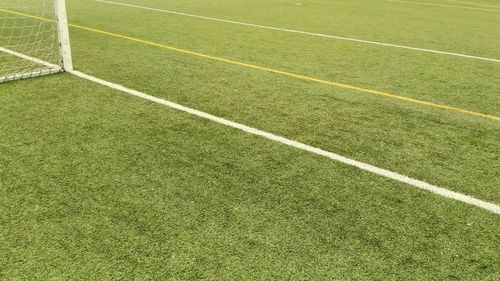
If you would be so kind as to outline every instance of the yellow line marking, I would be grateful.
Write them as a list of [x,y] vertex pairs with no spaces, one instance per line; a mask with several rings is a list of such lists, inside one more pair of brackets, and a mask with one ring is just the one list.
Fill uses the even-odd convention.
[[[307,76],[260,66],[236,61],[209,55],[187,50],[153,42],[124,35],[114,33],[98,29],[73,24],[69,24],[70,27],[102,34],[135,42],[160,48],[213,60],[263,71],[273,73],[298,79],[337,87],[359,92],[371,94],[408,102],[446,110],[484,118],[492,120],[500,121],[500,117],[498,116],[471,111],[469,110],[422,100],[407,97],[381,91],[363,88],[337,82],[329,81]],[[52,21],[49,19],[30,15],[13,11],[2,9],[0,11],[13,14],[20,15],[45,21]]]

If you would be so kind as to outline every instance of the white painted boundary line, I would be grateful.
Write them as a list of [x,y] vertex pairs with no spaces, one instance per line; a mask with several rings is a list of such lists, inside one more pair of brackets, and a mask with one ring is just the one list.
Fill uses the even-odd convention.
[[[113,89],[128,94],[192,115],[254,135],[305,151],[328,158],[335,161],[387,178],[410,185],[417,188],[429,191],[447,198],[455,200],[478,207],[493,213],[500,215],[500,206],[489,202],[483,201],[461,193],[456,192],[399,174],[391,171],[376,167],[372,165],[358,161],[318,148],[264,131],[219,117],[163,99],[156,97],[110,82],[98,78],[78,71],[67,71],[70,73],[81,78]],[[35,62],[40,62],[40,60],[11,51],[15,55],[29,60]],[[47,62],[42,63],[47,66],[55,66]]]
[[446,4],[441,4],[422,2],[407,1],[399,0],[385,0],[388,2],[400,3],[407,4],[423,5],[432,6],[446,7],[457,8],[472,10],[484,11],[491,12],[496,12],[500,13],[500,10],[489,9],[483,8],[474,7],[462,6]]
[[72,71],[71,73],[79,77],[125,93],[162,105],[205,119],[254,135],[318,155],[322,156],[341,163],[375,174],[422,189],[429,191],[448,198],[470,204],[500,215],[500,206],[471,197],[466,195],[433,185],[387,170],[380,168],[361,162],[330,152],[267,132],[238,123],[172,102],[156,97],[110,82],[76,71]]
[[495,8],[499,8],[500,10],[500,6],[487,4],[477,3],[464,1],[452,0],[446,0],[447,2],[451,2],[465,4],[477,6],[484,7]]
[[486,61],[500,63],[500,59],[490,58],[470,55],[422,48],[380,42],[339,36],[317,33],[298,30],[274,27],[249,23],[238,21],[222,19],[191,14],[173,11],[154,8],[123,3],[104,0],[96,0],[96,2],[123,6],[171,14],[214,21],[227,23],[245,26],[265,29],[286,32],[299,34],[332,39],[362,43],[410,50],[445,55],[464,58]]
[[0,47],[0,52],[3,52],[35,63],[40,64],[47,67],[49,69],[45,69],[28,73],[21,73],[9,76],[0,77],[0,83],[5,82],[22,79],[31,78],[48,75],[64,71],[61,66],[56,65],[19,53],[3,47]]
[[26,55],[19,53],[3,47],[0,47],[0,51],[24,59],[35,63],[40,64],[49,68],[50,68],[58,69],[62,67],[39,59]]

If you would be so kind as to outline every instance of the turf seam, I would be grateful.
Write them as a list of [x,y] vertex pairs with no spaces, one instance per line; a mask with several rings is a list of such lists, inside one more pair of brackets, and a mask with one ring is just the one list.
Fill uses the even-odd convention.
[[[75,76],[130,95],[134,96],[204,119],[266,139],[301,150],[327,158],[359,169],[374,174],[403,183],[424,190],[434,193],[443,197],[475,206],[495,214],[500,215],[500,206],[490,202],[485,201],[457,192],[400,174],[359,161],[331,152],[268,132],[239,123],[173,102],[143,93],[112,82],[107,81],[84,73],[79,71],[74,70],[68,72]],[[56,65],[12,51],[10,53],[19,57],[25,59],[51,67],[57,67]]]

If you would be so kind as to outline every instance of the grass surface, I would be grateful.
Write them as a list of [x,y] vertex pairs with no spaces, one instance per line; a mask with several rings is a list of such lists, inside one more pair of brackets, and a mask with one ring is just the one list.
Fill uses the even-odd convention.
[[[325,159],[181,113],[64,74],[0,85],[0,253],[0,279],[185,279],[400,280],[497,280],[500,276],[498,248],[500,228],[500,216]],[[346,90],[192,56],[73,28],[70,32],[76,69],[179,103],[482,199],[500,204],[500,122]],[[68,1],[70,22],[216,56],[455,106],[500,116],[500,64],[243,27],[115,6],[89,1]],[[204,1],[172,2],[145,0],[135,4],[270,25],[387,42],[499,58],[500,15],[438,7],[402,5],[383,1],[303,1],[300,7],[293,1]]]

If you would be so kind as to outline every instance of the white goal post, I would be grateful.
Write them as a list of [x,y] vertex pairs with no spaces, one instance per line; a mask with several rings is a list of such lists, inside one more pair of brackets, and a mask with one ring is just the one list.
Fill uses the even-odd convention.
[[0,2],[0,83],[10,81],[35,77],[73,70],[65,0],[9,0]]

